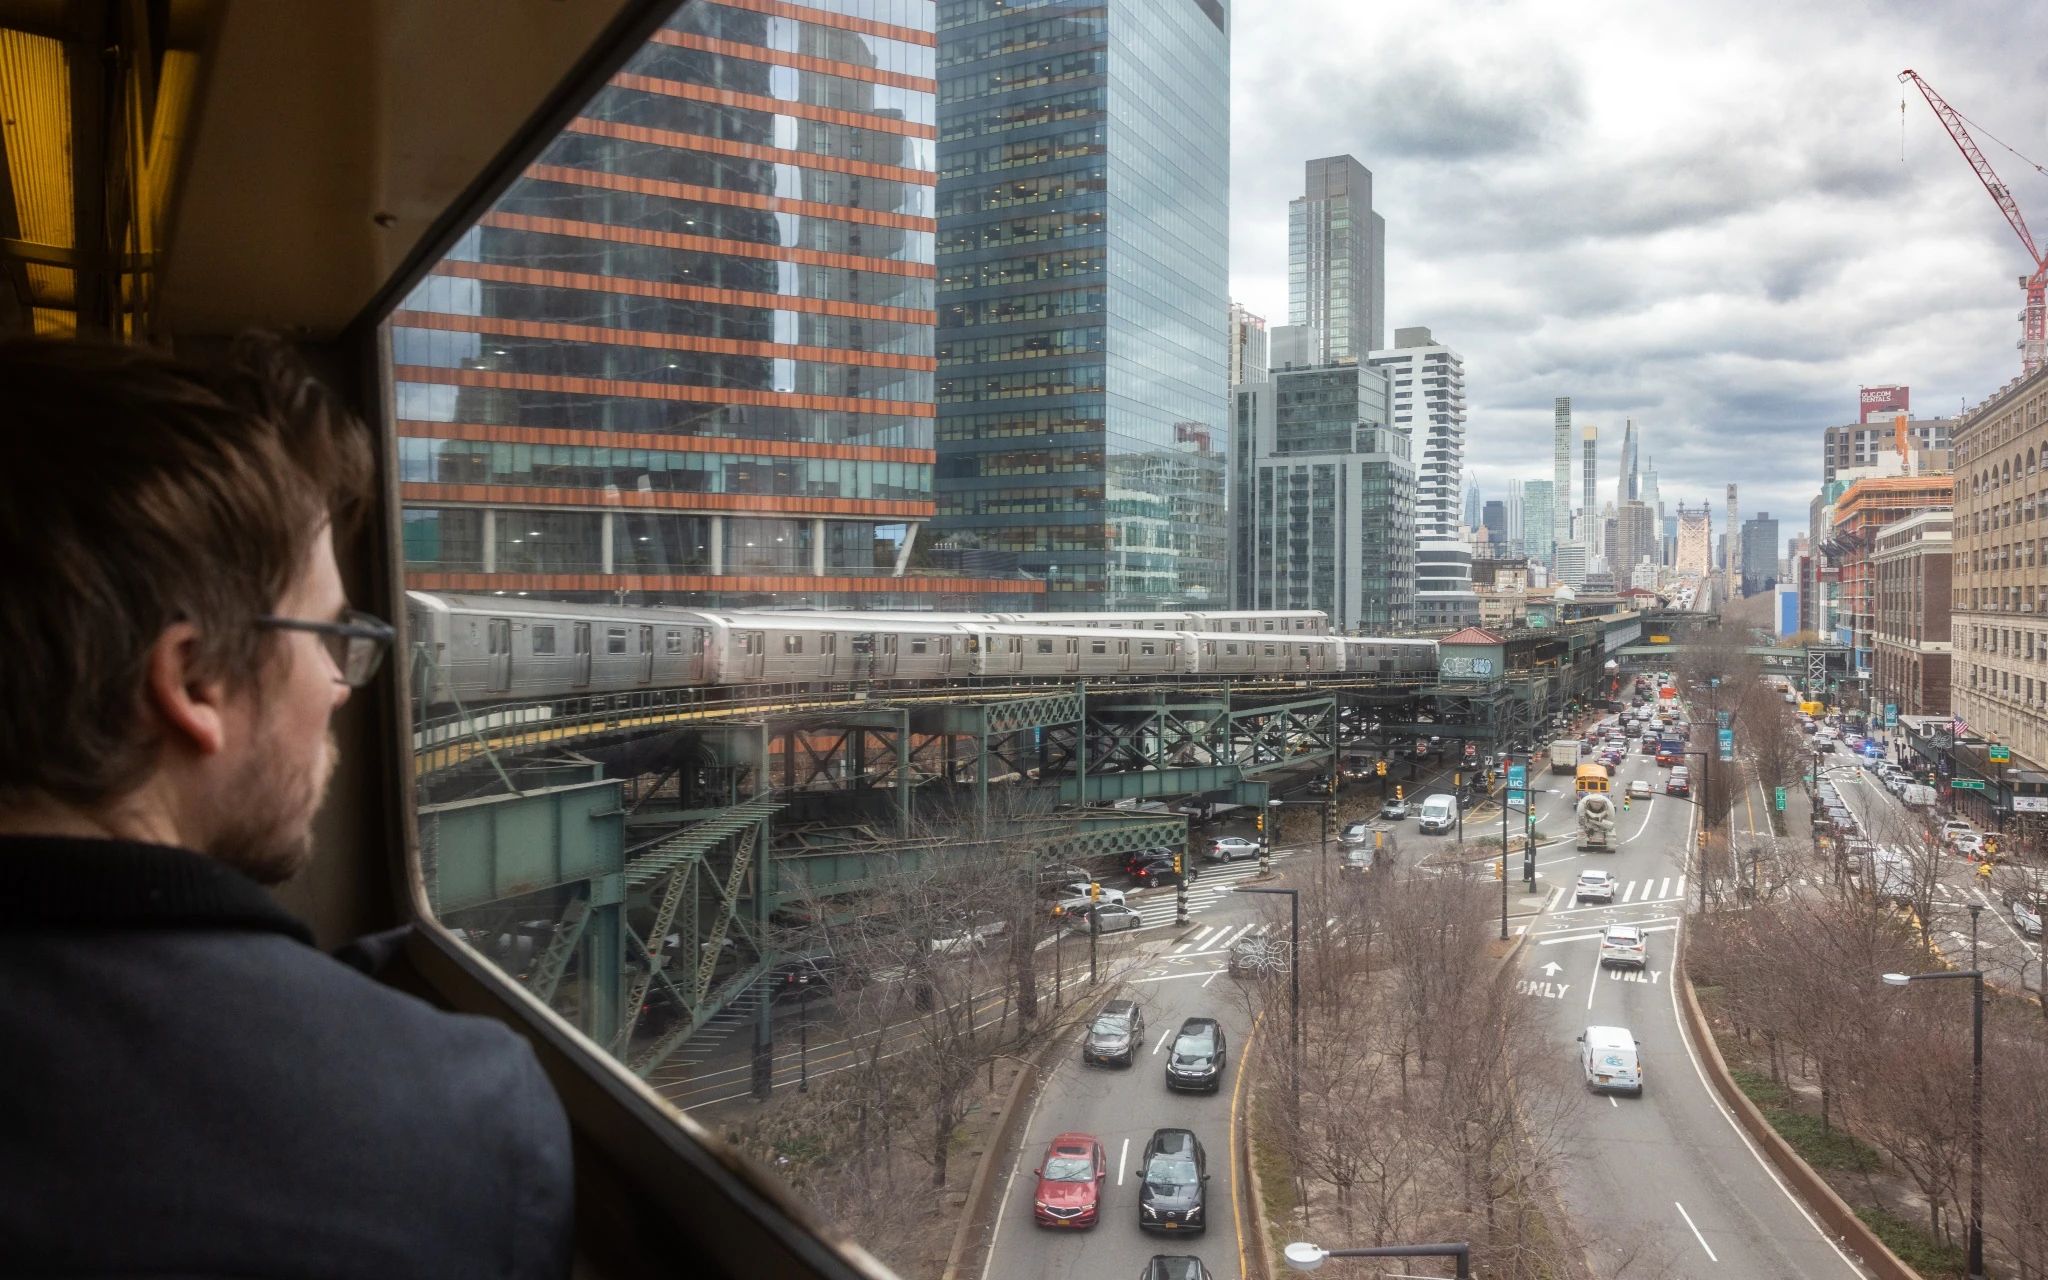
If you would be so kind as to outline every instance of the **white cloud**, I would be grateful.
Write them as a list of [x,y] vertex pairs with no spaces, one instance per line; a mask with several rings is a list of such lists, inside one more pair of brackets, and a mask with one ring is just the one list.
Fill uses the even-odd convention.
[[[1374,172],[1375,205],[1388,221],[1387,327],[1425,325],[1466,357],[1470,476],[1495,497],[1511,477],[1549,474],[1551,399],[1571,394],[1577,421],[1601,427],[1603,489],[1611,493],[1623,419],[1633,417],[1657,463],[1664,500],[1722,503],[1726,483],[1739,484],[1745,514],[1766,508],[1796,532],[1819,483],[1821,429],[1854,418],[1858,384],[1908,383],[1918,412],[1952,412],[2015,376],[2023,249],[1901,68],[1915,66],[1953,105],[2019,151],[2048,161],[2048,6],[2016,0],[1970,5],[1966,22],[1950,6],[1880,0],[1860,6],[1761,0],[1721,3],[1518,0],[1429,8],[1325,0],[1237,1],[1233,57],[1232,295],[1277,324],[1286,322],[1286,205],[1311,157],[1349,152]],[[1982,135],[1980,141],[2048,246],[2048,179]]]

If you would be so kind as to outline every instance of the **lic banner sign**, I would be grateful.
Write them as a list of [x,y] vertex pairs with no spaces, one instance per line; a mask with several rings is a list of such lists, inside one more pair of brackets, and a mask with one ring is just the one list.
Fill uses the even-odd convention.
[[1734,736],[1732,728],[1724,727],[1718,730],[1718,743],[1719,759],[1723,761],[1732,761],[1734,757],[1733,748],[1733,740]]
[[1506,802],[1508,806],[1527,805],[1526,783],[1527,767],[1520,764],[1511,764],[1508,769],[1507,785],[1508,789]]

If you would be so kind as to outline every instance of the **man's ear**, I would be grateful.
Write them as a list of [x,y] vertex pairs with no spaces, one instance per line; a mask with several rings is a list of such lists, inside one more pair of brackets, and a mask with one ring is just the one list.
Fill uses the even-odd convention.
[[192,622],[177,622],[166,628],[149,651],[145,684],[145,699],[166,726],[168,735],[179,741],[184,748],[206,757],[220,751],[225,743],[226,730],[225,711],[227,683],[224,679],[201,679],[195,671],[200,631]]

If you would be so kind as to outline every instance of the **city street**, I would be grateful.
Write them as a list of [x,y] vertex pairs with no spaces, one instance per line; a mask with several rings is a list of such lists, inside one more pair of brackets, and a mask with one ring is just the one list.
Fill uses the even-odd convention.
[[[1558,1052],[1556,1070],[1582,1097],[1560,1182],[1563,1198],[1600,1274],[1760,1277],[1849,1277],[1857,1274],[1754,1150],[1712,1091],[1680,1026],[1671,973],[1675,942],[1686,912],[1686,854],[1699,810],[1681,798],[1662,795],[1663,769],[1631,751],[1614,777],[1616,792],[1638,777],[1654,780],[1659,794],[1633,803],[1621,822],[1615,852],[1578,853],[1567,843],[1538,858],[1549,905],[1517,959],[1520,991],[1543,1004]],[[1574,1038],[1588,1025],[1626,1027],[1639,1042],[1645,1084],[1641,1097],[1583,1092]],[[1600,968],[1599,937],[1608,924],[1638,924],[1649,939],[1649,963],[1642,971]],[[1580,869],[1607,870],[1617,881],[1613,904],[1574,905],[1571,888]],[[1732,817],[1738,834],[1751,819],[1765,831],[1764,815],[1737,803]]]

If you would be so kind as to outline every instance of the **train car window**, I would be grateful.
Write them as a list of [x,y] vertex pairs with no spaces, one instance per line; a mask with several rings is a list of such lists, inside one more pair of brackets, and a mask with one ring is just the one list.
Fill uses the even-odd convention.
[[1090,651],[1092,655],[1106,655],[1107,651],[1107,641],[1096,640],[1090,642]]
[[685,652],[683,632],[671,629],[665,631],[664,640],[666,654],[679,655]]
[[623,655],[628,653],[628,632],[626,628],[608,628],[606,634],[606,651],[608,655]]
[[1277,646],[1271,643],[1267,643],[1264,647],[1264,656],[1276,656],[1277,650]]
[[875,649],[874,636],[870,634],[856,634],[850,638],[850,653],[857,655],[871,655]]
[[1310,646],[1298,646],[1298,656],[1304,659],[1310,657]]
[[531,651],[536,657],[556,654],[556,630],[554,626],[535,624],[530,631],[530,641]]
[[796,635],[786,635],[784,639],[784,653],[789,654],[797,654],[803,652],[803,638]]
[[1235,656],[1239,654],[1239,647],[1237,643],[1233,642],[1228,642],[1225,646],[1225,653],[1229,656]]
[[922,655],[927,653],[929,643],[925,637],[912,637],[910,641],[910,652],[914,655]]
[[1052,654],[1054,650],[1054,641],[1050,638],[1040,638],[1036,640],[1036,651],[1040,654]]
[[1140,656],[1156,656],[1156,645],[1150,641],[1144,641],[1140,643]]

